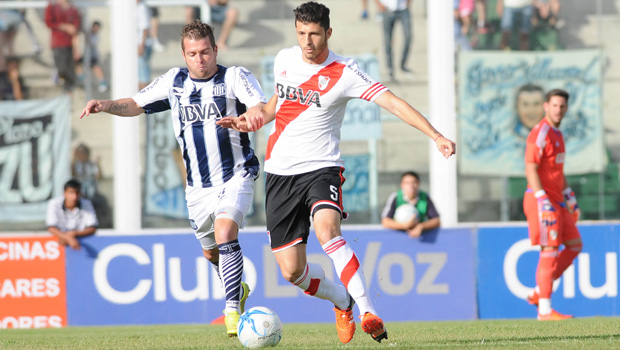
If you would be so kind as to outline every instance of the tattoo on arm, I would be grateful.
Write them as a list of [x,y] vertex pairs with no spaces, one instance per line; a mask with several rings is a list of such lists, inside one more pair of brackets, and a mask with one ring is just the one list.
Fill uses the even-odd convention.
[[109,113],[113,114],[122,115],[129,112],[130,108],[128,103],[115,103],[113,102],[110,106],[108,110]]

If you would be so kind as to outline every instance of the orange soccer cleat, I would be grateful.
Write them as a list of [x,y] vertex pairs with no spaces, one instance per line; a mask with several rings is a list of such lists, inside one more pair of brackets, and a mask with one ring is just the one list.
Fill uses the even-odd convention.
[[550,313],[545,315],[538,314],[537,319],[540,321],[556,321],[568,319],[574,317],[571,315],[565,315],[558,312],[552,309]]
[[387,331],[384,326],[383,322],[381,318],[371,313],[367,312],[363,316],[359,316],[362,318],[362,327],[365,333],[370,334],[375,341],[380,342],[384,339],[388,339],[388,335]]
[[350,342],[354,335],[356,327],[353,317],[353,307],[355,303],[353,298],[350,296],[350,303],[348,308],[344,310],[339,309],[338,307],[333,307],[336,315],[336,325],[339,339],[342,343],[346,343]]
[[538,306],[539,300],[539,294],[536,289],[533,289],[531,293],[528,295],[526,299],[529,304],[533,305]]

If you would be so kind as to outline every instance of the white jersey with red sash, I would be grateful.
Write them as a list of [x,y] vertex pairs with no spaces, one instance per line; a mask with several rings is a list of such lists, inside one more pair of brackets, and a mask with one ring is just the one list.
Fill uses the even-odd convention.
[[359,68],[357,62],[353,59],[341,57],[330,51],[327,60],[321,64],[309,64],[303,61],[300,46],[281,50],[275,58],[274,67],[275,90],[278,97],[275,122],[268,141],[265,165],[265,172],[280,175],[291,175],[300,174],[331,166],[344,166],[339,150],[340,130],[344,117],[346,104],[350,99],[359,98],[372,102],[388,89]]

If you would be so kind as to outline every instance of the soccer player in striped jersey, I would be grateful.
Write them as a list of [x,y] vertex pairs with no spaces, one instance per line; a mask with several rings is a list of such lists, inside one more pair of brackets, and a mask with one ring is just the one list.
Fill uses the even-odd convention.
[[[543,106],[546,115],[532,130],[527,138],[525,156],[525,172],[528,185],[523,202],[524,211],[527,219],[531,244],[540,246],[541,250],[536,275],[537,287],[533,289],[527,298],[529,303],[538,306],[538,320],[560,320],[573,317],[569,315],[563,315],[552,309],[551,298],[553,281],[560,277],[578,255],[582,248],[581,236],[576,226],[580,213],[576,198],[564,175],[565,147],[563,136],[558,128],[568,109],[569,94],[560,88],[547,92]],[[564,250],[558,250],[563,243]]]
[[[352,338],[355,331],[352,306],[358,305],[363,330],[379,342],[387,337],[387,331],[372,302],[359,260],[351,246],[341,234],[340,223],[346,216],[342,206],[342,190],[344,165],[339,150],[340,133],[347,101],[354,98],[361,98],[376,103],[434,139],[438,148],[446,158],[455,153],[455,144],[440,134],[419,112],[360,69],[355,60],[338,56],[327,48],[331,32],[328,7],[314,2],[307,2],[294,9],[298,46],[281,50],[275,58],[274,73],[276,92],[265,107],[265,122],[276,120],[268,141],[265,164],[266,178],[266,217],[271,246],[284,278],[303,290],[306,294],[331,301],[335,306],[337,328],[340,341],[347,344]],[[325,252],[332,260],[342,284],[335,283],[328,279],[320,265],[307,262],[306,251],[311,216],[316,235]],[[243,120],[224,118],[218,124],[240,130],[247,130]]]
[[266,100],[258,82],[252,73],[242,67],[224,67],[216,63],[218,49],[214,42],[213,29],[207,24],[196,20],[183,27],[181,46],[187,68],[173,68],[155,80],[133,97],[114,100],[90,100],[82,111],[81,118],[92,113],[105,112],[125,117],[154,113],[170,109],[174,132],[180,148],[187,175],[186,197],[191,225],[202,246],[204,255],[214,266],[224,285],[226,297],[225,320],[228,336],[236,336],[238,320],[250,289],[242,280],[243,256],[238,239],[238,230],[243,226],[244,218],[251,206],[254,192],[254,181],[259,171],[259,162],[253,151],[247,134],[216,125],[215,121],[225,116],[233,116],[247,122],[252,132],[263,125],[263,108]]

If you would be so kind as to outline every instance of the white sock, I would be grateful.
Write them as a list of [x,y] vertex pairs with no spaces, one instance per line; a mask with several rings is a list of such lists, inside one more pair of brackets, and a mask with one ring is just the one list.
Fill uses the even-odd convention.
[[353,250],[342,236],[338,236],[323,245],[322,248],[332,260],[339,277],[345,286],[348,292],[354,299],[359,309],[361,316],[367,312],[377,315],[367,290],[364,274],[359,261]]
[[552,312],[551,304],[551,299],[547,298],[540,298],[539,300],[538,309],[538,313],[541,315],[546,315]]
[[293,284],[302,289],[306,294],[331,301],[335,306],[343,310],[349,307],[349,295],[344,286],[337,284],[326,278],[323,270],[319,264],[307,264],[304,272]]

